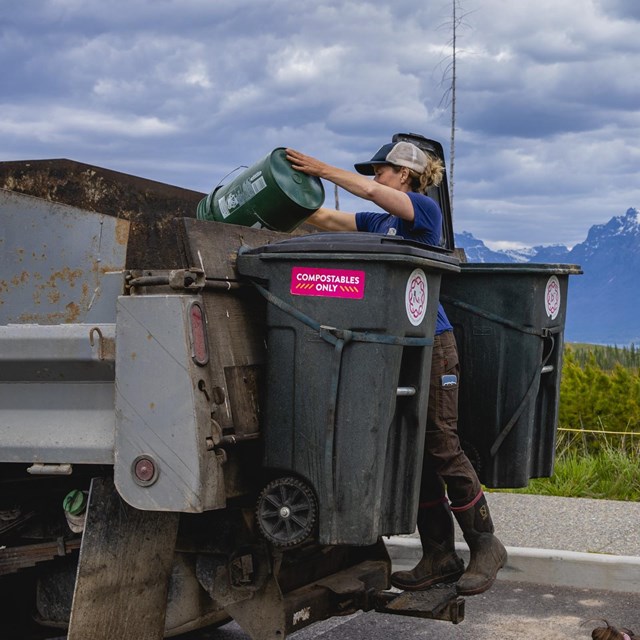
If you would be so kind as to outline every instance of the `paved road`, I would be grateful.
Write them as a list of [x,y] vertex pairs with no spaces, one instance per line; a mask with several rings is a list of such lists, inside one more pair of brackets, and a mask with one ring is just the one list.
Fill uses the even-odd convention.
[[[640,630],[640,602],[637,594],[623,594],[589,589],[551,588],[527,583],[499,582],[489,592],[465,599],[465,620],[456,626],[451,623],[373,613],[358,614],[344,618],[335,618],[324,623],[320,623],[289,636],[290,640],[410,640],[414,638],[422,640],[566,640],[588,639],[593,628],[598,625],[595,619],[606,617],[610,622],[620,624],[635,630]],[[204,636],[208,640],[249,640],[234,622]]]
[[[334,619],[313,626],[289,636],[292,640],[409,640],[413,638],[445,640],[565,640],[588,639],[597,619],[605,618],[612,622],[640,632],[640,594],[598,589],[597,578],[592,583],[574,587],[553,587],[541,584],[500,580],[487,593],[465,599],[465,619],[459,626],[449,623],[372,613]],[[640,503],[635,503],[498,493],[490,493],[488,498],[497,532],[508,547],[560,550],[592,554],[597,558],[607,559],[613,556],[640,556]],[[249,640],[234,622],[204,636],[211,640]],[[458,530],[457,541],[463,541]]]

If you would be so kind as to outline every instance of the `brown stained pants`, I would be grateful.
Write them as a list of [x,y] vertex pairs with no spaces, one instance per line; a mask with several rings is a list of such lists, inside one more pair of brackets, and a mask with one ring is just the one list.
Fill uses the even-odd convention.
[[421,508],[427,507],[442,500],[446,492],[453,507],[461,507],[469,504],[477,497],[481,490],[481,485],[475,470],[461,447],[457,431],[459,375],[459,362],[456,341],[452,331],[446,331],[434,338],[425,442],[425,448],[420,497]]

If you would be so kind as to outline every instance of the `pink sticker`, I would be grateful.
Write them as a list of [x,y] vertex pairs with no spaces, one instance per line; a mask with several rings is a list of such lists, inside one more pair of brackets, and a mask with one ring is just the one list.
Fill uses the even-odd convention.
[[364,297],[365,271],[303,267],[293,267],[292,272],[290,293],[294,295],[317,296],[359,299]]

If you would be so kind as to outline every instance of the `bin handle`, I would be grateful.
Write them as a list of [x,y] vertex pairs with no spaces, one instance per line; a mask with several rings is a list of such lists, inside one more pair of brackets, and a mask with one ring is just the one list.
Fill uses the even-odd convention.
[[495,439],[490,449],[490,453],[491,457],[495,457],[499,449],[506,438],[521,415],[534,393],[539,387],[535,384],[540,378],[550,356],[554,352],[555,340],[551,333],[547,336],[551,341],[551,348],[536,371],[527,391],[520,404],[511,418]]
[[[336,412],[341,372],[342,357],[344,346],[352,339],[348,331],[344,338],[337,339],[334,345],[330,381],[329,399],[326,425],[325,430],[325,462],[324,467],[326,471],[327,475],[325,482],[327,489],[327,498],[328,504],[334,504],[334,484],[336,476],[335,471],[336,462],[334,453],[335,445]],[[338,533],[332,530],[332,534]]]
[[258,291],[268,302],[289,315],[318,332],[321,338],[330,344],[335,346],[338,340],[344,340],[348,336],[347,341],[354,341],[384,344],[399,346],[432,346],[434,341],[432,337],[417,337],[399,336],[342,329],[322,325],[318,322],[275,295],[253,280],[252,283]]
[[562,326],[558,326],[539,329],[518,324],[491,312],[482,309],[476,306],[459,300],[445,294],[440,294],[440,301],[457,307],[481,317],[529,335],[534,335],[545,338],[554,333],[558,333],[562,331]]

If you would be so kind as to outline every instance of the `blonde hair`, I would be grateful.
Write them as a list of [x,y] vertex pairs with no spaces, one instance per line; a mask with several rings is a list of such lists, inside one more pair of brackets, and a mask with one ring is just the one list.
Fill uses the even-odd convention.
[[442,181],[444,174],[444,165],[441,159],[430,154],[426,154],[428,158],[428,163],[426,169],[422,173],[409,169],[411,180],[411,187],[413,191],[421,193],[426,193],[429,187],[438,187]]

